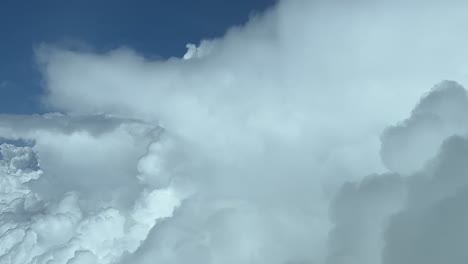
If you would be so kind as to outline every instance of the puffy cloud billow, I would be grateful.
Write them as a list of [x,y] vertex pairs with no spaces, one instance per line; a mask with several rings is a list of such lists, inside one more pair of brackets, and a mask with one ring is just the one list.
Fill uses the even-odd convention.
[[284,0],[263,14],[253,16],[247,24],[230,29],[224,37],[187,45],[187,53],[181,58],[151,60],[128,48],[96,53],[44,44],[35,50],[46,90],[43,102],[51,114],[26,116],[0,115],[0,264],[209,264],[249,263],[260,264],[396,264],[464,263],[468,256],[463,246],[467,243],[468,153],[468,95],[462,84],[468,83],[467,3],[463,1],[386,1],[374,0],[340,1]]

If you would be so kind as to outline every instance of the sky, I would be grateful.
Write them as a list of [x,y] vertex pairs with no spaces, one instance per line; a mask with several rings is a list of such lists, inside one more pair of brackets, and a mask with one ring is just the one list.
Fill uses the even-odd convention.
[[276,0],[242,0],[236,1],[202,0],[198,1],[180,0],[140,0],[135,2],[126,0],[102,0],[98,1],[80,0],[63,1],[57,0],[27,1],[4,0],[0,5],[0,31],[6,35],[1,42],[0,56],[2,60],[0,64],[0,88],[3,94],[0,99],[0,113],[24,113],[46,112],[40,101],[40,96],[44,94],[40,72],[35,62],[34,49],[44,43],[80,48],[88,48],[101,52],[124,46],[135,49],[149,57],[162,58],[184,55],[186,43],[198,43],[201,39],[219,37],[231,26],[244,24],[250,16],[273,6]]
[[2,90],[0,97],[6,110],[0,114],[0,264],[418,264],[466,264],[468,237],[468,119],[468,36],[468,2],[460,0],[441,1],[423,0],[280,0],[276,3],[210,1],[180,4],[152,2],[160,20],[174,21],[154,26],[144,19],[151,9],[133,2],[110,2],[87,9],[80,4],[68,4],[57,12],[39,5],[22,18],[8,13],[24,30],[12,30],[27,39],[0,49],[13,62],[22,44],[27,51],[16,67],[5,66],[19,82],[31,83],[21,90]]

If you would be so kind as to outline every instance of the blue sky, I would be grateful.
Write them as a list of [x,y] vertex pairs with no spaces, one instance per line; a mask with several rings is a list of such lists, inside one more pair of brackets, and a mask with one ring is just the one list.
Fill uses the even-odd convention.
[[252,13],[259,12],[273,5],[277,0],[140,0],[136,1],[126,0],[45,0],[41,1],[11,0],[2,0],[0,6],[0,31],[4,37],[0,43],[0,88],[2,96],[0,98],[0,113],[28,114],[47,111],[40,104],[39,97],[43,92],[40,75],[34,62],[34,48],[40,44],[61,44],[80,43],[91,46],[95,50],[104,51],[123,46],[132,48],[148,57],[160,57],[164,58],[184,55],[186,42],[196,43],[203,38],[219,37],[231,26],[244,23]]

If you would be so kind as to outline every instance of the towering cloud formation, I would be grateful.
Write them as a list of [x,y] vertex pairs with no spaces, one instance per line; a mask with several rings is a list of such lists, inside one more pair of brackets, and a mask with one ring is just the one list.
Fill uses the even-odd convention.
[[394,171],[402,173],[410,173],[419,170],[429,159],[434,157],[437,150],[445,139],[449,136],[456,134],[464,134],[468,129],[468,121],[465,116],[468,111],[468,98],[465,89],[460,85],[454,82],[447,81],[437,85],[431,93],[424,97],[413,111],[411,117],[399,125],[389,128],[384,134],[382,138],[382,157],[388,168]]
[[[464,117],[468,111],[466,91],[460,84],[448,81],[436,85],[411,112],[411,108],[433,84],[448,78],[466,83],[467,38],[463,37],[468,27],[465,17],[468,6],[464,1],[412,3],[397,1],[298,1],[281,1],[270,11],[254,17],[244,26],[231,29],[220,39],[202,41],[199,45],[189,45],[186,56],[162,61],[151,61],[129,49],[119,49],[103,54],[76,51],[44,45],[36,51],[48,91],[43,103],[62,113],[39,116],[0,116],[0,136],[5,143],[1,148],[0,263],[65,263],[132,264],[167,263],[343,264],[460,263],[465,258],[463,229],[464,165],[467,125]],[[443,246],[436,242],[438,236],[443,236]],[[429,247],[432,255],[424,252]]]

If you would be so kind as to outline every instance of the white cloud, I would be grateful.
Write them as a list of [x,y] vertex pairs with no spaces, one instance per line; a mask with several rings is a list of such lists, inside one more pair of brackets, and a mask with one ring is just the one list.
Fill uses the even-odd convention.
[[[411,3],[362,0],[351,3],[340,1],[297,1],[281,1],[277,7],[251,20],[246,26],[230,29],[223,38],[203,41],[198,46],[188,45],[186,56],[162,61],[150,61],[132,50],[119,49],[100,54],[67,50],[45,45],[36,50],[48,92],[43,101],[52,109],[66,113],[41,116],[0,116],[0,136],[9,140],[26,140],[24,148],[2,145],[14,154],[15,164],[27,164],[28,171],[9,170],[12,160],[3,157],[2,177],[10,182],[0,195],[9,199],[0,216],[7,219],[0,227],[1,263],[180,263],[351,263],[401,263],[418,259],[416,255],[406,256],[394,244],[412,223],[393,222],[392,214],[405,215],[419,200],[434,197],[413,191],[421,185],[416,171],[446,170],[433,160],[442,141],[451,134],[465,132],[467,127],[458,125],[466,113],[465,92],[461,87],[437,89],[423,99],[406,122],[388,130],[383,136],[382,163],[379,157],[381,132],[389,125],[405,118],[422,93],[442,79],[455,79],[466,84],[466,13],[468,5],[462,1]],[[434,115],[440,120],[423,122],[427,116]],[[364,176],[374,173],[384,173],[369,179]],[[404,175],[387,174],[387,169]],[[440,121],[449,126],[442,129]]]
[[58,263],[116,263],[124,252],[134,252],[158,219],[170,216],[173,210],[178,204],[179,198],[169,190],[154,190],[137,179],[137,170],[136,165],[140,159],[145,157],[146,148],[159,134],[160,128],[138,121],[101,116],[72,116],[53,114],[42,116],[17,116],[5,115],[1,116],[0,137],[11,140],[26,140],[23,147],[6,144],[0,145],[0,177],[1,181],[0,196],[0,263]]

